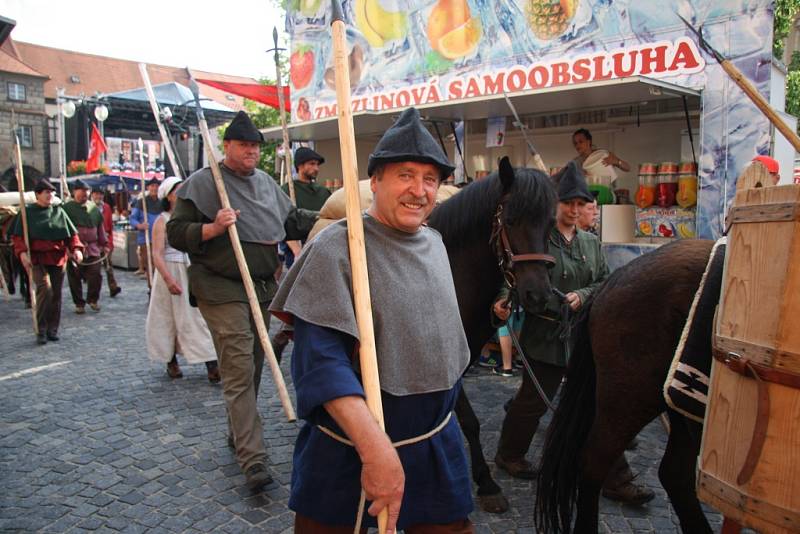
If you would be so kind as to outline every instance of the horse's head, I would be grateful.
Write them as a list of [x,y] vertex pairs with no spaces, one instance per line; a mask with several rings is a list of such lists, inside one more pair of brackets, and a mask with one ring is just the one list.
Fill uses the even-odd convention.
[[539,311],[552,293],[548,270],[556,261],[548,253],[548,241],[550,232],[554,224],[557,200],[555,189],[549,176],[538,170],[527,168],[513,168],[505,156],[500,162],[498,175],[502,190],[493,221],[492,244],[497,255],[498,262],[507,283],[517,294],[521,305],[528,311]]

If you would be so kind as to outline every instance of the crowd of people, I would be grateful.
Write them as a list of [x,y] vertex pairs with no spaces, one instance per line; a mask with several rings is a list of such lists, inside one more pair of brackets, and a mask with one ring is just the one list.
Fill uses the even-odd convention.
[[[257,167],[263,136],[244,112],[239,112],[224,134],[221,170],[232,208],[222,208],[210,168],[198,170],[184,181],[175,177],[151,181],[130,214],[131,226],[139,231],[139,266],[151,289],[146,325],[148,355],[174,378],[182,377],[177,355],[189,363],[204,363],[211,383],[221,382],[228,423],[228,442],[251,490],[259,490],[273,481],[257,401],[265,356],[227,229],[235,223],[262,314],[278,316],[285,324],[272,343],[278,357],[293,338],[291,373],[296,393],[298,414],[305,422],[296,441],[289,507],[296,512],[296,532],[352,532],[355,523],[373,527],[379,510],[389,510],[389,532],[473,532],[468,517],[472,509],[471,485],[461,432],[451,414],[470,358],[447,256],[440,234],[424,225],[435,204],[437,189],[455,169],[413,109],[406,110],[378,142],[367,166],[374,201],[363,216],[386,429],[382,431],[368,411],[358,365],[359,339],[349,267],[346,224],[333,224],[308,243],[304,242],[330,192],[314,183],[325,158],[308,147],[295,151],[295,205],[277,182]],[[553,399],[564,377],[571,344],[565,318],[579,310],[609,273],[596,234],[597,204],[586,184],[579,161],[572,161],[555,177],[559,203],[547,246],[556,266],[549,272],[551,286],[558,290],[541,310],[510,309],[507,287],[498,287],[493,312],[505,325],[499,336],[503,357],[495,372],[503,376],[523,375],[518,392],[508,403],[494,464],[516,478],[535,479],[536,469],[526,457],[546,405],[527,373],[514,370],[511,334],[516,332],[524,354],[547,396]],[[120,293],[109,258],[113,225],[102,194],[77,181],[70,200],[61,207],[52,206],[53,186],[45,179],[35,186],[36,202],[26,207],[30,244],[26,247],[19,216],[10,227],[15,253],[24,266],[32,270],[37,299],[38,343],[58,340],[62,281],[66,272],[76,314],[100,310],[101,272],[105,267],[111,297]],[[604,490],[607,497],[640,504],[654,498],[651,490],[635,484],[624,455],[618,460]],[[573,137],[580,158],[591,152],[591,134],[581,129]],[[627,163],[610,153],[607,164],[625,168]],[[427,284],[398,284],[399,265],[405,281],[426,280]],[[282,276],[281,244],[290,269]],[[371,503],[362,518],[358,502],[365,499]],[[151,257],[146,253],[145,231],[150,231]],[[419,302],[426,302],[427,313],[419,314]]]

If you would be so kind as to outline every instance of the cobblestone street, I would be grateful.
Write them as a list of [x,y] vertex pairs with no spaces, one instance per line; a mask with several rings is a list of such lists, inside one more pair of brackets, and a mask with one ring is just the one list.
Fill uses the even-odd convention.
[[[116,271],[124,292],[112,300],[104,286],[100,313],[75,314],[65,287],[60,341],[37,347],[31,329],[31,316],[17,294],[8,302],[0,301],[0,401],[3,407],[0,426],[0,532],[292,532],[293,514],[287,507],[293,443],[300,424],[286,422],[266,371],[259,400],[272,472],[276,482],[257,495],[244,488],[244,479],[226,442],[226,420],[220,385],[210,385],[203,365],[183,365],[184,379],[169,380],[163,367],[149,362],[144,349],[144,324],[147,300],[145,282],[128,272]],[[654,489],[658,497],[644,507],[626,507],[601,499],[601,531],[618,533],[637,532],[678,532],[676,518],[657,479],[657,468],[667,436],[657,420],[640,435],[640,447],[628,455],[640,481]],[[502,405],[514,391],[520,378],[501,378],[482,370],[464,380],[483,427],[482,439],[487,457],[493,459],[503,413]],[[471,517],[479,532],[533,532],[533,484],[495,472],[511,503],[511,511],[501,516],[475,511]],[[529,458],[537,460],[543,432],[538,433]],[[709,513],[713,528],[719,528],[720,517]],[[288,377],[288,357],[282,364]]]

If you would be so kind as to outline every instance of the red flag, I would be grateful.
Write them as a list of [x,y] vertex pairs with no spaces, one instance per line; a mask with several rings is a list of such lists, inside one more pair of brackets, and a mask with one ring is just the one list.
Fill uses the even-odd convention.
[[92,128],[90,144],[86,167],[86,172],[90,173],[100,168],[100,156],[107,151],[107,146],[95,123],[92,123]]
[[[279,102],[277,89],[275,85],[270,85],[237,83],[206,79],[197,79],[198,82],[214,87],[223,91],[247,98],[270,106],[277,109],[279,108]],[[284,107],[287,112],[291,112],[290,91],[288,86],[282,86],[284,97]]]

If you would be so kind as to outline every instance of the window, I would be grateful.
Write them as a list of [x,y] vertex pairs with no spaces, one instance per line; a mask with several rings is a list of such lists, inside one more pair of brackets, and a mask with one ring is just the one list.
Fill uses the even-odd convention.
[[7,82],[7,88],[8,100],[19,101],[26,101],[26,88],[24,84],[13,82]]
[[[19,139],[20,147],[23,148],[33,148],[33,130],[32,126],[28,125],[20,125],[15,131]],[[15,141],[12,137],[12,143]]]

